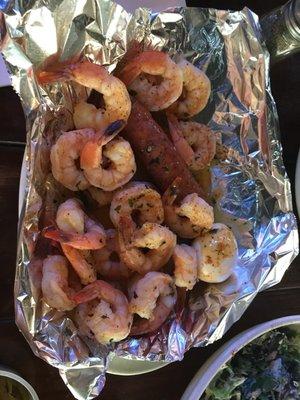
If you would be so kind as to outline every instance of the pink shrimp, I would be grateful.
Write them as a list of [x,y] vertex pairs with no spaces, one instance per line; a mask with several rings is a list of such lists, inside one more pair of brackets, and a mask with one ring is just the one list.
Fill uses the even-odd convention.
[[106,246],[99,250],[95,250],[92,254],[97,272],[102,276],[112,281],[126,279],[129,277],[131,272],[127,266],[121,261],[119,255],[120,251],[118,237],[118,233],[114,229],[106,230],[107,242]]
[[[176,65],[167,54],[157,51],[145,51],[137,56],[126,65],[119,75],[121,80],[125,83],[127,87],[136,93],[136,97],[151,111],[156,111],[167,108],[178,99],[182,92],[183,79],[182,76],[181,68]],[[161,77],[161,82],[159,83],[158,77]]]
[[[122,340],[128,336],[131,328],[133,317],[129,310],[128,300],[122,292],[106,282],[101,280],[97,280],[84,288],[74,296],[74,300],[77,304],[86,303],[90,304],[89,310],[86,316],[85,323],[93,333],[96,339],[99,343],[104,344]],[[91,301],[95,299],[99,301],[96,303]]]
[[[59,208],[58,213],[58,217],[56,221],[58,226],[58,228],[51,226],[44,229],[42,234],[46,237],[80,250],[93,250],[102,248],[106,242],[105,230],[101,225],[90,218],[82,211],[81,203],[76,199],[69,199],[59,207],[64,208],[62,213]],[[66,218],[71,219],[70,216],[74,217],[73,226],[78,225],[80,220],[80,230],[66,230],[66,225],[61,214],[66,214]],[[70,222],[67,223],[71,226]]]
[[[174,307],[176,299],[176,291],[172,277],[164,273],[158,272],[149,272],[144,276],[136,279],[129,288],[130,304],[130,308],[131,312],[139,315],[140,317],[153,320],[154,316],[154,311],[157,306],[158,300],[161,300],[167,308],[171,309]],[[159,318],[157,314],[155,318]]]
[[116,120],[127,120],[129,116],[131,108],[131,104],[129,95],[125,86],[119,79],[112,75],[102,66],[85,61],[69,65],[56,65],[45,71],[38,72],[38,79],[41,84],[47,84],[59,81],[66,81],[71,80],[88,88],[93,89],[102,94],[105,105],[103,109],[98,109],[93,105],[82,101],[76,105],[74,112],[74,123],[77,129],[84,128],[92,128],[98,131],[106,128],[112,122]]
[[52,307],[62,311],[72,310],[76,305],[72,298],[75,294],[75,290],[69,286],[68,278],[69,274],[68,267],[68,263],[65,257],[57,255],[55,256],[48,256],[43,262],[43,273],[41,285],[44,299],[47,304]]
[[178,121],[174,115],[168,113],[168,120],[170,133],[174,144],[178,152],[185,161],[192,172],[196,172],[202,169],[210,163],[214,157],[216,152],[216,136],[208,126],[192,121]]
[[211,84],[209,79],[204,72],[199,69],[192,64],[187,61],[183,59],[182,61],[177,64],[177,65],[181,70],[183,78],[183,86],[182,95],[176,102],[171,105],[170,110],[178,116],[182,118],[192,117],[197,114],[204,109],[209,99],[211,91]]
[[96,274],[95,268],[92,264],[88,262],[82,251],[76,249],[68,245],[62,243],[61,246],[64,254],[74,269],[80,279],[81,283],[85,285],[93,282],[97,279]]

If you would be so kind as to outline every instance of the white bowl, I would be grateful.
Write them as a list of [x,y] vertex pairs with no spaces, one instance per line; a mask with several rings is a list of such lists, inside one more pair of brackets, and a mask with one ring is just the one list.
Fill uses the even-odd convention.
[[195,375],[180,400],[199,400],[201,396],[212,380],[219,371],[223,365],[227,363],[239,350],[251,342],[256,338],[267,332],[280,327],[298,324],[297,328],[300,332],[300,315],[293,315],[269,321],[256,326],[236,336],[226,343],[207,360]]
[[10,370],[2,366],[0,366],[0,377],[4,377],[9,378],[17,382],[21,385],[27,390],[31,397],[30,400],[39,400],[39,398],[37,394],[31,385],[21,377],[17,374]]

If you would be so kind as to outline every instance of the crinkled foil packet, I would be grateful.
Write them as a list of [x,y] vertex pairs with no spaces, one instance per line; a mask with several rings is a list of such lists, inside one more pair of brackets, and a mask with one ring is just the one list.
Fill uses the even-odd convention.
[[[183,359],[185,351],[194,346],[205,346],[220,338],[243,313],[258,292],[278,283],[298,251],[298,237],[296,221],[292,211],[290,185],[283,165],[276,108],[270,91],[269,76],[269,56],[262,39],[258,17],[248,9],[236,12],[196,8],[178,8],[156,13],[140,7],[132,16],[120,6],[108,0],[17,0],[0,2],[4,14],[0,17],[1,48],[15,90],[21,98],[27,122],[26,171],[25,192],[20,221],[15,288],[15,304],[17,324],[36,355],[58,368],[65,383],[77,399],[92,399],[100,393],[105,383],[105,372],[113,355],[134,359],[160,360],[170,362]],[[212,166],[216,221],[228,224],[236,235],[239,247],[239,261],[234,275],[223,284],[198,284],[191,293],[184,309],[173,314],[156,335],[140,338],[128,338],[115,346],[105,347],[80,337],[70,316],[52,309],[42,302],[37,276],[31,273],[34,253],[46,256],[47,247],[40,239],[39,221],[47,212],[47,198],[56,196],[57,187],[50,175],[49,148],[60,132],[72,128],[72,111],[75,103],[89,95],[88,91],[71,82],[54,84],[45,88],[38,85],[33,71],[55,57],[62,62],[83,57],[106,66],[112,72],[133,42],[144,48],[151,48],[167,52],[175,59],[182,55],[206,72],[212,84],[212,92],[208,105],[197,119],[221,134],[223,142],[227,149],[227,157]]]

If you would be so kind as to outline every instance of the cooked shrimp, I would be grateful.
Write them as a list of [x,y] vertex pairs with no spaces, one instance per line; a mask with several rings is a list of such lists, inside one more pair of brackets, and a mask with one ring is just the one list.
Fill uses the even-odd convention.
[[68,263],[66,258],[62,256],[56,255],[48,256],[43,262],[42,290],[43,294],[44,301],[50,306],[59,310],[64,311],[72,310],[77,304],[72,300],[72,296],[75,294],[75,290],[70,287],[68,281]]
[[115,195],[116,191],[111,191],[109,192],[102,189],[91,186],[87,190],[92,198],[92,199],[96,201],[100,207],[102,207],[110,204],[114,195]]
[[[176,242],[176,236],[168,228],[155,223],[145,222],[141,228],[136,230],[129,237],[124,237],[123,232],[119,234],[120,254],[120,258],[130,269],[139,273],[144,274],[150,271],[157,271],[168,262],[173,252]],[[123,229],[122,224],[124,220],[121,220],[121,232]]]
[[177,197],[178,189],[180,185],[180,179],[176,179],[171,186],[163,195],[163,200],[165,215],[165,221],[168,226],[182,238],[195,238],[204,229],[210,229],[214,221],[213,208],[195,193],[189,194],[181,201],[180,205],[174,204]]
[[118,233],[114,229],[110,229],[106,231],[107,242],[105,247],[99,250],[94,251],[92,255],[95,263],[95,267],[98,273],[102,276],[110,280],[115,280],[126,279],[130,276],[130,271],[126,265],[120,260],[119,253],[120,251],[119,246]]
[[74,296],[74,300],[77,304],[89,302],[95,299],[100,300],[96,304],[93,302],[86,317],[86,324],[93,333],[97,341],[102,344],[106,344],[112,342],[119,341],[127,337],[130,331],[132,320],[132,315],[129,311],[129,307],[127,298],[123,293],[106,282],[101,280],[97,280],[84,288]]
[[43,272],[43,261],[42,259],[37,257],[33,257],[30,261],[30,262],[28,266],[28,273],[31,292],[33,298],[34,298],[35,302],[37,302],[40,296],[41,292],[41,288]]
[[178,152],[185,161],[190,169],[194,172],[196,172],[210,164],[216,153],[216,138],[214,134],[208,126],[192,121],[178,121],[174,115],[168,114],[168,120],[170,132],[173,142]]
[[[56,222],[58,227],[62,232],[72,234],[84,234],[85,224],[85,214],[78,199],[75,199],[69,199],[60,205],[58,208],[56,216]],[[96,273],[94,268],[91,263],[88,262],[82,251],[76,249],[66,244],[60,243],[64,254],[73,267],[83,284],[87,284],[96,280]]]
[[65,256],[68,260],[79,277],[82,284],[86,285],[93,282],[97,279],[96,274],[95,268],[92,263],[88,262],[85,256],[81,251],[74,248],[70,246],[65,244],[61,244],[62,249]]
[[216,283],[224,282],[233,273],[238,261],[238,246],[234,235],[231,229],[224,224],[218,223],[212,225],[211,230],[202,234],[193,241],[193,246],[196,251],[198,268],[198,279],[199,279],[205,282]]
[[145,51],[137,56],[125,66],[120,75],[120,79],[125,83],[127,87],[135,93],[138,100],[142,103],[151,111],[156,111],[167,108],[178,99],[182,92],[182,87],[183,81],[181,68],[176,65],[167,54],[157,51]]
[[130,335],[142,335],[154,332],[165,322],[175,305],[176,297],[173,298],[173,301],[167,301],[166,305],[164,301],[167,300],[163,297],[158,299],[155,309],[153,311],[151,319],[141,318],[133,322],[132,329],[131,327]]
[[105,232],[100,223],[96,222],[87,216],[83,211],[80,201],[76,199],[68,199],[65,203],[61,204],[58,210],[56,222],[58,226],[58,229],[52,226],[45,228],[43,232],[44,236],[51,239],[75,248],[81,250],[89,250],[102,248],[105,244],[106,239]]
[[181,245],[176,245],[174,250],[173,257],[175,267],[174,271],[175,281],[176,286],[185,288],[188,290],[192,290],[197,280],[197,263],[196,252],[193,247],[183,244]]
[[170,111],[176,115],[181,118],[186,118],[191,117],[197,114],[204,109],[207,103],[210,96],[211,90],[211,85],[210,81],[204,72],[200,70],[187,61],[183,59],[178,65],[182,71],[183,77],[183,88],[182,95],[175,103],[170,106]]
[[153,318],[155,309],[159,300],[160,300],[170,309],[174,306],[176,298],[176,291],[172,277],[164,273],[158,272],[148,272],[146,275],[135,281],[133,283],[129,290],[130,301],[129,306],[131,313],[138,314],[141,318],[151,319]]
[[43,71],[38,74],[38,79],[41,84],[46,84],[61,81],[72,80],[90,89],[93,89],[102,94],[105,105],[103,108],[98,109],[93,105],[85,102],[81,102],[75,107],[74,114],[74,123],[77,129],[84,128],[92,128],[96,130],[101,130],[105,128],[112,122],[119,119],[125,121],[128,119],[131,109],[131,104],[129,95],[125,86],[119,79],[111,75],[104,67],[85,60],[72,65],[53,68],[47,71]]
[[79,130],[65,132],[61,135],[51,149],[50,157],[53,175],[56,180],[69,189],[73,191],[83,190],[87,188],[90,184],[87,180],[82,170],[77,166],[76,162],[79,158],[84,145],[95,137],[95,132],[91,129],[81,129]]
[[71,198],[60,204],[57,210],[56,217],[56,221],[58,228],[67,233],[74,233],[83,234],[85,226],[85,214],[83,210],[81,202],[75,198]]
[[85,176],[90,183],[92,185],[107,191],[112,191],[127,183],[132,177],[136,171],[136,166],[134,154],[130,145],[127,141],[120,137],[111,140],[111,138],[104,135],[99,139],[87,142],[82,151],[80,160],[80,164]]
[[120,219],[124,217],[128,219],[129,218],[133,227],[141,226],[144,222],[151,222],[162,223],[164,218],[164,212],[160,194],[152,188],[150,184],[145,182],[132,182],[127,187],[116,193],[111,203],[110,212],[110,218],[116,228],[120,228]]

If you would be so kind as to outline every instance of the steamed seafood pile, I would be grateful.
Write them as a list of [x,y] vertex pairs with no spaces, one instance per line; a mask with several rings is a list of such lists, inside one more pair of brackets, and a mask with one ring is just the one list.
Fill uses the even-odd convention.
[[[117,76],[108,73],[104,67],[84,61],[62,67],[57,65],[37,73],[40,83],[46,85],[70,80],[98,92],[102,97],[101,107],[82,101],[74,106],[74,130],[60,133],[52,147],[50,156],[52,175],[70,194],[66,200],[57,205],[54,216],[43,227],[42,234],[52,249],[43,260],[36,261],[42,270],[41,287],[44,301],[49,306],[61,311],[69,312],[82,335],[96,340],[102,344],[119,341],[130,335],[142,335],[155,332],[168,318],[176,305],[178,290],[191,291],[198,281],[218,283],[228,279],[237,261],[237,243],[229,227],[215,222],[208,185],[203,178],[215,156],[217,136],[209,127],[192,120],[207,104],[210,94],[210,82],[205,73],[185,60],[176,63],[165,53],[147,50],[130,59]],[[165,124],[157,122],[157,115],[166,120]]]

